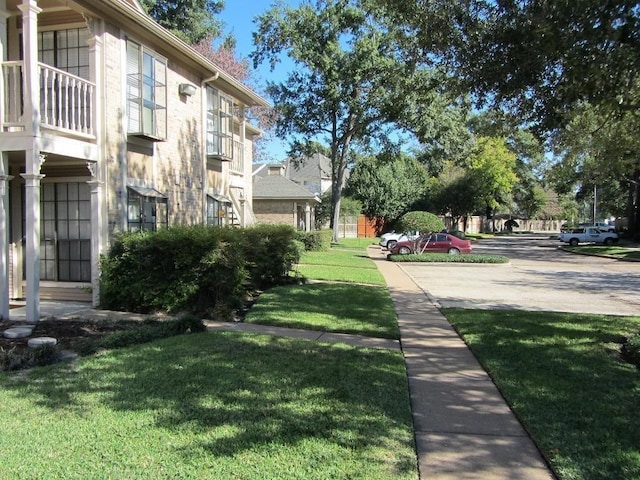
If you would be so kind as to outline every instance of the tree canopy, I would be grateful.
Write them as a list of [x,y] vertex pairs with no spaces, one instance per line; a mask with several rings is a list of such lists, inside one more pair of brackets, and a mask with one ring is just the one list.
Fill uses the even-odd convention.
[[279,116],[276,131],[282,138],[292,138],[290,156],[303,157],[311,154],[311,141],[322,141],[330,146],[330,157],[332,168],[332,226],[338,225],[339,207],[347,167],[353,162],[353,151],[375,142],[386,143],[390,129],[396,128],[417,105],[425,105],[432,101],[441,83],[436,73],[407,60],[399,49],[396,37],[385,30],[359,6],[357,0],[318,0],[315,5],[304,3],[295,9],[278,3],[257,19],[258,29],[254,34],[255,50],[252,55],[255,65],[268,60],[273,66],[284,53],[297,65],[285,82],[270,83],[267,88]]
[[424,166],[414,158],[406,154],[389,152],[385,152],[377,156],[368,156],[358,160],[349,177],[346,190],[347,194],[361,201],[364,214],[371,218],[377,218],[382,217],[384,221],[395,220],[408,210],[415,203],[427,194],[428,186],[428,174]]
[[204,40],[219,37],[221,29],[221,22],[215,18],[224,8],[224,0],[140,0],[145,11],[159,24],[192,45]]

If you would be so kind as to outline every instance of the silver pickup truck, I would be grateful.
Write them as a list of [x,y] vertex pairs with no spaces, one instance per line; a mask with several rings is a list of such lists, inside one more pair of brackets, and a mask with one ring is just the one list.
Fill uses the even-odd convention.
[[568,243],[572,246],[576,246],[580,243],[599,243],[609,246],[618,243],[619,238],[616,232],[611,232],[603,231],[596,227],[583,227],[561,232],[558,237],[558,240],[565,243]]

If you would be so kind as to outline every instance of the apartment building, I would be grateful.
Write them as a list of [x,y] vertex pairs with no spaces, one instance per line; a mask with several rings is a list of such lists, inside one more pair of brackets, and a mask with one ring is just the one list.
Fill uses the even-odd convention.
[[39,320],[41,299],[99,301],[99,259],[119,232],[154,230],[177,224],[250,225],[255,221],[252,209],[252,170],[253,142],[262,132],[247,119],[246,110],[254,106],[268,106],[268,102],[146,16],[137,0],[0,0],[0,56],[2,67],[0,93],[0,316],[10,318],[11,299],[26,299],[27,320]]

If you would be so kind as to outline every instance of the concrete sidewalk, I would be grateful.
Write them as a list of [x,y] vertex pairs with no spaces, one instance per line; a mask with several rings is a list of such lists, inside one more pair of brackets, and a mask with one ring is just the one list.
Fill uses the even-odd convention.
[[384,277],[392,297],[399,322],[402,349],[407,366],[420,475],[420,479],[472,479],[511,480],[516,479],[547,480],[555,478],[531,439],[508,406],[495,385],[468,348],[428,296],[402,269],[401,264],[386,261],[386,252],[372,245],[367,251]]

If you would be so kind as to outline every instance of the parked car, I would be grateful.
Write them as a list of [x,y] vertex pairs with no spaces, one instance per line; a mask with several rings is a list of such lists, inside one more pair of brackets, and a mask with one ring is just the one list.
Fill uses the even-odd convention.
[[597,227],[585,227],[587,228],[582,227],[573,229],[569,231],[564,231],[559,234],[558,240],[565,243],[568,243],[572,246],[576,246],[580,243],[597,243],[604,244],[608,246],[618,243],[619,239],[618,235],[614,232],[603,231]]
[[615,225],[612,225],[605,222],[596,222],[594,223],[581,223],[580,222],[579,227],[585,228],[590,227],[594,227],[602,231],[609,232],[613,232],[617,231]]
[[461,239],[449,233],[435,233],[424,235],[414,240],[410,240],[398,241],[393,248],[389,248],[392,254],[431,253],[447,253],[452,255],[459,254],[468,254],[472,252],[472,246],[470,241]]
[[386,248],[390,250],[395,246],[398,241],[414,240],[421,234],[417,231],[403,232],[398,232],[392,231],[382,235],[379,244],[381,247]]

